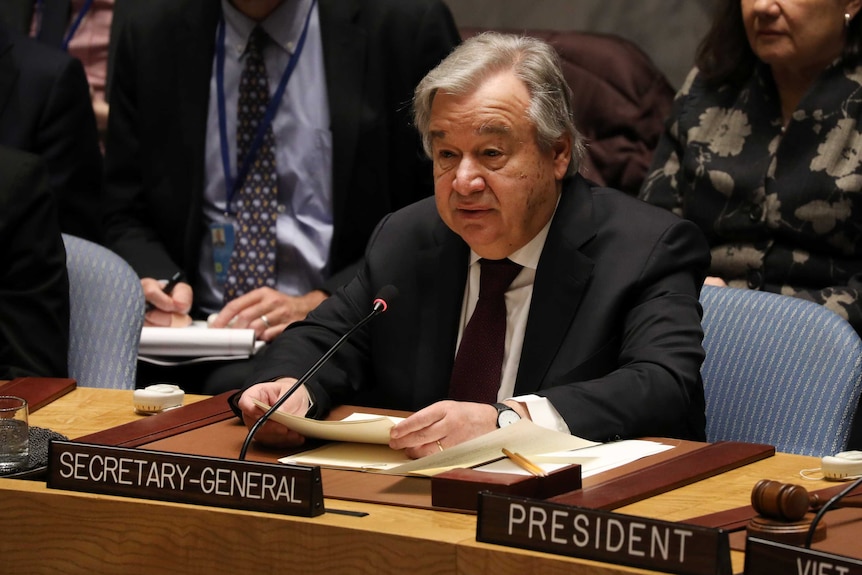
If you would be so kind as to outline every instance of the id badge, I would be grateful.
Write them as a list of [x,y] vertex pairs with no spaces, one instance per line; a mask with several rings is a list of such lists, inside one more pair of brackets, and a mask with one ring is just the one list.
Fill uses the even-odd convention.
[[227,278],[227,274],[234,245],[234,228],[232,224],[228,223],[215,223],[210,226],[211,239],[213,248],[213,263],[216,279],[219,284],[224,284]]

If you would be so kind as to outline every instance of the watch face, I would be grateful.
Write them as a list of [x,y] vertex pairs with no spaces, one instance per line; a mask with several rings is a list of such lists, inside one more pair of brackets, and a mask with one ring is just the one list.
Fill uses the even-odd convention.
[[501,411],[498,415],[498,427],[504,427],[512,424],[520,420],[522,418],[514,410],[508,409],[510,410]]

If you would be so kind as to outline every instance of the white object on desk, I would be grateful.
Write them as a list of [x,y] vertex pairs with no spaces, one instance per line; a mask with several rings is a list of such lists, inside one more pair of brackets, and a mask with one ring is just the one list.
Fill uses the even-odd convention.
[[254,329],[208,328],[206,322],[198,321],[188,327],[180,328],[158,327],[142,327],[139,349],[139,360],[159,365],[177,365],[205,361],[234,360],[249,357],[262,348],[265,342],[256,340]]
[[133,396],[134,409],[138,413],[148,415],[159,413],[165,410],[183,406],[184,391],[176,385],[168,384],[154,384],[142,389],[135,389]]
[[825,479],[834,480],[844,480],[855,479],[862,476],[862,451],[855,450],[853,451],[846,451],[838,453],[833,456],[826,456],[821,459],[821,469]]

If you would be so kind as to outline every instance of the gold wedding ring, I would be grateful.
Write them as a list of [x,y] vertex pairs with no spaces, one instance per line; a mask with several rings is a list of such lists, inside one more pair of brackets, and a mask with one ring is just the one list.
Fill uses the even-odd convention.
[[265,314],[260,316],[260,319],[265,326],[266,328],[270,328],[271,326],[269,321]]
[[437,439],[436,443],[440,451],[443,451],[444,449],[439,439],[438,441]]

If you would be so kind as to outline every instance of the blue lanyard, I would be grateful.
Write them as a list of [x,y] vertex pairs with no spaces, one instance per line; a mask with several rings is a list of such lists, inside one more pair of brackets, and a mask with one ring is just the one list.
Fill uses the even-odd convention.
[[[68,51],[68,47],[70,42],[93,3],[93,0],[86,0],[80,11],[77,13],[64,38],[62,46],[65,51]],[[35,8],[37,17],[36,34],[37,39],[41,34],[42,22],[44,6],[44,0],[37,0]]]
[[93,0],[85,0],[85,2],[81,9],[77,14],[66,35],[63,42],[63,49],[68,52],[68,47],[73,37],[85,16],[88,11],[93,4]]
[[305,21],[302,31],[295,50],[291,56],[279,83],[276,91],[268,103],[264,117],[260,123],[256,133],[242,162],[238,167],[236,179],[232,177],[230,167],[229,147],[227,136],[224,84],[225,38],[225,25],[223,16],[219,24],[217,46],[217,87],[219,130],[221,152],[226,190],[226,203],[225,210],[226,214],[231,213],[231,204],[236,193],[241,187],[246,177],[255,156],[262,143],[266,132],[274,117],[289,80],[295,68],[304,45],[312,12],[317,0],[313,0]]

